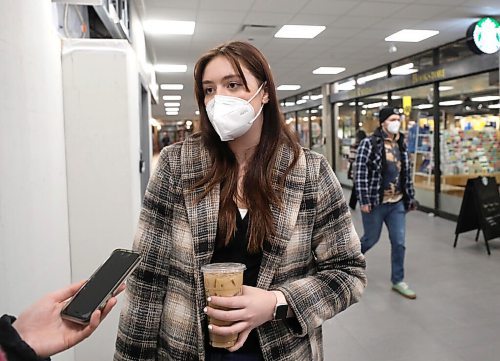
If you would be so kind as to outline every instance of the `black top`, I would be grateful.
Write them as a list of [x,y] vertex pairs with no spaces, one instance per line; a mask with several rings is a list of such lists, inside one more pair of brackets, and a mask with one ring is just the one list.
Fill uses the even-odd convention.
[[14,316],[4,315],[0,319],[0,351],[5,353],[8,361],[50,361],[50,358],[43,359],[37,356],[33,349],[28,344],[23,341],[15,329],[11,324],[16,320]]
[[[257,279],[262,259],[262,250],[255,254],[249,253],[247,249],[248,243],[248,235],[247,235],[249,219],[249,215],[248,211],[243,220],[238,210],[236,218],[236,231],[234,237],[226,247],[216,247],[212,257],[211,263],[224,263],[229,262],[242,263],[246,265],[246,270],[244,271],[243,284],[249,286],[256,287],[257,283]],[[256,330],[254,328],[250,333],[245,343],[236,353],[252,353],[261,354],[259,342]],[[225,353],[230,351],[220,348],[213,348],[208,344],[207,351],[212,352]],[[218,239],[215,244],[219,244]]]

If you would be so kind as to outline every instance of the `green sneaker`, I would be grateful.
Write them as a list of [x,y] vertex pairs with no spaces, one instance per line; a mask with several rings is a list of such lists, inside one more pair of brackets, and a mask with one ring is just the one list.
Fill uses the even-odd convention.
[[405,282],[400,282],[396,284],[393,284],[392,289],[393,290],[396,292],[397,292],[403,296],[410,299],[416,299],[416,293],[412,290],[409,287]]

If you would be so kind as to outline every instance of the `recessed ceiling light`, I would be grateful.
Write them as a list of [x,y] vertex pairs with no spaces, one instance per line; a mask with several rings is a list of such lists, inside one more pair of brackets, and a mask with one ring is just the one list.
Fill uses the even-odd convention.
[[491,105],[488,105],[488,108],[493,109],[500,109],[500,104],[495,104]]
[[178,114],[178,112],[166,112],[166,115],[177,116]]
[[346,70],[346,68],[342,67],[320,67],[312,71],[313,74],[338,74]]
[[180,103],[178,102],[165,102],[164,105],[166,107],[180,107]]
[[298,105],[306,103],[308,101],[305,99],[299,99],[301,100],[297,100],[296,103]]
[[195,21],[175,21],[153,20],[148,20],[143,23],[144,31],[151,34],[164,35],[193,35],[195,28]]
[[199,115],[200,114],[199,110],[196,110],[195,113],[195,115]]
[[154,70],[158,72],[173,73],[177,73],[186,72],[187,70],[187,65],[177,64],[155,64],[154,66]]
[[285,102],[284,105],[286,107],[294,106],[296,103],[292,101],[288,102]]
[[485,102],[499,100],[500,98],[500,96],[481,96],[479,97],[475,97],[471,98],[472,101],[479,102]]
[[281,85],[277,87],[277,91],[278,90],[292,91],[300,89],[302,87],[299,85]]
[[166,107],[165,109],[167,112],[172,111],[177,111],[177,112],[179,111],[179,107]]
[[163,98],[163,100],[168,101],[174,101],[181,100],[181,96],[179,95],[164,95]]
[[385,38],[385,41],[406,42],[419,42],[436,35],[439,34],[439,31],[433,30],[423,30],[407,29],[403,29]]
[[160,87],[163,90],[182,90],[183,88],[183,84],[161,84]]
[[280,29],[274,36],[276,38],[306,38],[310,39],[315,37],[327,28],[324,26],[297,25],[283,25]]

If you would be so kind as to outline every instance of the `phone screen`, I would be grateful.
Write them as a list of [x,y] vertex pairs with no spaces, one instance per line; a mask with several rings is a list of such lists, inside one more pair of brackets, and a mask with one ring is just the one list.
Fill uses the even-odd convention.
[[140,257],[138,253],[129,251],[115,250],[102,266],[98,269],[85,285],[83,286],[66,307],[62,313],[82,320],[89,320],[93,311],[97,309],[104,300],[111,290],[118,286],[120,281],[123,277],[136,263]]

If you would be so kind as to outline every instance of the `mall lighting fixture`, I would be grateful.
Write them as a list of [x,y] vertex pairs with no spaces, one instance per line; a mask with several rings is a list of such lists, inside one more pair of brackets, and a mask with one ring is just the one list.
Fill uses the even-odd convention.
[[306,103],[308,101],[305,99],[299,99],[301,100],[297,100],[296,103],[298,105]]
[[387,75],[387,71],[383,71],[376,73],[365,76],[358,78],[357,83],[361,85],[374,80],[386,77]]
[[174,21],[166,20],[168,21],[160,20],[148,20],[143,23],[144,32],[157,35],[193,35],[195,28],[195,21]]
[[200,115],[200,114],[199,110],[196,110],[195,113],[195,115]]
[[177,111],[177,112],[179,111],[179,107],[167,107],[164,109],[168,112],[169,111]]
[[286,107],[294,106],[296,103],[294,102],[285,102],[284,105]]
[[478,102],[486,102],[500,100],[500,96],[482,96],[478,97],[475,97],[471,98],[471,101]]
[[390,41],[399,42],[419,42],[436,35],[439,34],[439,31],[433,30],[425,30],[407,29],[403,29],[385,38],[385,41],[392,42]]
[[180,107],[180,103],[178,102],[165,102],[164,105],[166,107]]
[[167,115],[177,116],[178,114],[178,112],[166,112],[166,116]]
[[374,102],[376,103],[371,103],[364,105],[363,104],[363,108],[371,109],[374,108],[379,108],[385,106],[389,105],[388,104],[387,102]]
[[161,84],[160,87],[161,90],[182,90],[184,86],[182,85],[184,84]]
[[[356,102],[352,101],[354,102],[350,102],[349,105],[351,106],[355,106],[356,104]],[[358,102],[358,105],[362,105],[365,103],[363,102]]]
[[346,68],[342,67],[319,67],[311,72],[314,74],[338,74],[346,70]]
[[277,90],[292,91],[300,89],[302,87],[299,85],[281,85],[277,87]]
[[327,28],[324,26],[297,25],[283,25],[274,36],[276,38],[302,38],[311,39],[315,37]]
[[346,82],[337,84],[337,88],[336,86],[337,91],[345,91],[354,90],[355,88],[355,81],[353,80],[351,80]]
[[448,100],[450,101],[445,101],[439,102],[439,105],[442,106],[452,106],[461,104],[464,102],[461,100]]
[[433,108],[433,104],[419,104],[421,105],[417,105],[416,108],[420,110]]
[[158,72],[165,73],[182,73],[187,71],[187,65],[179,64],[155,64],[154,66],[154,70]]
[[316,100],[324,98],[323,97],[323,95],[321,94],[317,94],[319,95],[311,95],[310,99],[312,100]]
[[413,68],[414,64],[412,63],[408,63],[397,67],[392,68],[390,72],[391,72],[391,75],[406,75],[418,72],[418,69]]
[[[439,86],[439,91],[448,91],[454,89],[454,87],[452,86]],[[432,87],[431,89],[433,89]]]
[[493,105],[488,105],[488,108],[493,109],[500,109],[500,104],[491,104]]
[[179,95],[164,95],[163,98],[163,100],[168,101],[176,101],[181,100],[181,96]]

